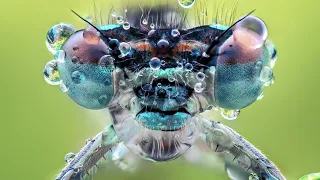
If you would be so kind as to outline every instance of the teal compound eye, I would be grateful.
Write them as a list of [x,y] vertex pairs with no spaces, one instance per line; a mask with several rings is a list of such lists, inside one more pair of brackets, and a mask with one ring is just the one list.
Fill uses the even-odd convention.
[[90,27],[84,30],[76,31],[75,30],[72,25],[63,23],[54,26],[48,31],[47,40],[47,44],[50,52],[55,53],[54,60],[50,61],[45,67],[44,73],[45,79],[50,85],[60,85],[61,90],[69,95],[73,101],[82,106],[89,109],[101,109],[106,107],[113,96],[112,73],[114,68],[113,61],[114,61],[113,57],[109,55],[109,47],[101,39],[99,34],[95,29]]
[[254,16],[250,15],[236,25],[233,29],[232,35],[221,45],[218,51],[219,55],[217,59],[215,82],[215,97],[217,105],[222,108],[221,113],[227,119],[232,120],[239,114],[239,110],[248,106],[262,97],[263,88],[272,84],[273,82],[273,73],[272,68],[274,65],[276,58],[276,51],[274,45],[269,41],[267,41],[268,33],[266,26],[262,20]]

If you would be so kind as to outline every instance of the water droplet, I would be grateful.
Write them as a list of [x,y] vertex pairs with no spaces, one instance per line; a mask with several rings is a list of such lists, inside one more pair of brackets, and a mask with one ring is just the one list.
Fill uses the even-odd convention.
[[155,24],[153,23],[151,23],[150,26],[151,29],[154,29],[155,28]]
[[98,63],[99,65],[104,66],[108,66],[113,64],[114,62],[114,58],[112,56],[108,55],[105,55],[101,57]]
[[320,173],[311,173],[313,174],[309,174],[304,176],[299,179],[300,180],[319,180],[320,178]]
[[120,80],[119,82],[119,86],[125,86],[126,83],[124,82],[126,81]]
[[124,56],[125,56],[129,54],[131,49],[131,47],[128,43],[122,42],[121,42],[119,46],[119,49],[123,57]]
[[174,76],[169,76],[168,78],[169,82],[174,82],[176,80]]
[[112,17],[116,17],[117,16],[116,12],[112,12],[111,15]]
[[123,25],[123,29],[128,30],[129,30],[131,26],[129,22],[124,22]]
[[166,63],[164,60],[161,60],[161,64],[163,67]]
[[103,95],[99,97],[98,100],[99,103],[104,106],[105,105],[109,102],[107,102],[108,99],[109,98],[105,95]]
[[152,89],[152,85],[151,84],[147,84],[143,86],[142,89],[142,90],[146,91],[150,91]]
[[148,36],[151,37],[155,35],[156,30],[151,30],[148,32]]
[[71,153],[69,153],[65,155],[64,160],[66,163],[70,163],[76,155],[77,154]]
[[194,5],[195,1],[196,0],[178,0],[178,1],[181,7],[182,6],[184,8],[190,8]]
[[190,63],[186,63],[185,66],[185,70],[188,71],[192,71],[193,69],[193,65]]
[[60,86],[60,90],[65,93],[69,90],[67,86],[63,83],[61,83]]
[[126,9],[123,11],[128,12],[128,10]]
[[71,58],[71,60],[74,64],[75,63],[79,62],[79,58],[75,56]]
[[234,39],[243,46],[247,47],[248,48],[256,49],[262,47],[265,43],[268,37],[268,32],[267,28],[265,24],[262,20],[255,16],[250,15],[235,25],[234,29],[233,34]]
[[46,44],[49,51],[53,54],[54,54],[59,50],[63,47],[62,46],[65,42],[76,30],[71,24],[60,23],[60,24],[55,25],[47,32],[46,39]]
[[268,86],[268,84],[269,86],[271,81],[272,83],[273,78],[273,72],[271,68],[266,66],[262,69],[262,70],[260,74],[260,80]]
[[147,25],[148,23],[147,19],[143,19],[142,24]]
[[57,68],[57,62],[55,60],[51,60],[53,61],[48,62],[45,67],[44,70],[44,78],[48,84],[53,85],[59,85],[63,82],[62,81],[60,77],[59,72]]
[[257,98],[257,100],[261,100],[264,96],[264,95],[263,91]]
[[249,177],[249,180],[259,180],[259,176],[257,174],[253,173],[251,173]]
[[202,72],[198,72],[196,76],[196,77],[199,81],[203,81],[205,78],[205,74]]
[[161,64],[161,62],[159,58],[155,57],[151,59],[149,63],[151,69],[154,70],[158,70],[160,68]]
[[178,29],[174,29],[171,31],[171,35],[175,38],[180,36],[180,33]]
[[158,88],[162,88],[162,84],[160,83],[158,83],[157,86]]
[[195,92],[200,93],[204,90],[203,84],[201,83],[196,83],[194,87]]
[[123,16],[119,16],[116,18],[116,22],[119,24],[123,24],[124,23],[124,19]]
[[183,68],[183,64],[182,63],[178,63],[177,65],[178,69],[182,69]]
[[240,114],[240,110],[229,110],[221,108],[221,113],[222,117],[226,119],[227,120],[235,120],[238,116]]
[[76,84],[79,84],[85,81],[85,76],[82,72],[78,71],[74,71],[71,76],[72,81]]
[[169,42],[167,40],[163,39],[162,39],[158,41],[157,46],[160,48],[164,48],[169,46]]
[[259,72],[261,70],[262,66],[262,62],[261,61],[257,61],[256,63],[255,70],[256,68]]
[[91,44],[98,44],[100,41],[100,37],[97,30],[90,26],[90,27],[83,31],[83,37],[86,43]]
[[55,60],[59,63],[64,63],[65,61],[66,54],[65,51],[61,50],[58,50],[54,57]]
[[274,45],[271,41],[267,41],[265,44],[269,52],[270,58],[270,67],[273,68],[274,68],[277,58],[277,51]]

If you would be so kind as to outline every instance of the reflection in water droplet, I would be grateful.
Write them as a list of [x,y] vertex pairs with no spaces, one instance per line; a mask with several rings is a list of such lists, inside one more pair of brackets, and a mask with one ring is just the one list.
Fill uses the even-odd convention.
[[161,64],[161,62],[159,58],[155,57],[151,59],[149,63],[151,69],[154,70],[158,70],[160,68]]
[[260,79],[264,84],[265,82],[265,86],[266,86],[270,85],[273,79],[273,72],[271,68],[266,66],[262,69],[262,70],[260,74]]
[[45,67],[44,70],[44,77],[47,83],[51,85],[59,85],[63,82],[62,81],[60,78],[59,72],[57,68],[57,61],[53,60],[49,62],[48,62]]
[[61,83],[60,86],[60,90],[65,93],[66,92],[69,90],[65,84],[63,83]]
[[105,55],[101,57],[98,63],[98,64],[102,66],[106,66],[113,65],[114,62],[114,58],[111,56],[109,55]]
[[97,30],[90,26],[90,27],[83,31],[83,37],[86,43],[91,44],[98,44],[100,42],[100,38],[99,34]]
[[65,155],[64,160],[66,163],[70,163],[76,155],[77,154],[71,153],[69,153]]
[[169,82],[174,82],[176,80],[174,76],[169,76],[168,78]]
[[257,98],[257,100],[261,100],[264,96],[264,95],[263,91]]
[[78,71],[74,71],[71,76],[72,81],[76,84],[79,84],[85,81],[85,76],[82,72]]
[[259,180],[259,176],[257,174],[253,173],[251,173],[249,177],[249,180]]
[[174,29],[171,31],[171,35],[174,37],[179,37],[180,35],[180,33],[178,29]]
[[65,61],[66,54],[65,51],[61,50],[60,51],[59,49],[55,55],[54,59],[59,63],[64,63]]
[[222,117],[226,119],[227,120],[233,120],[237,119],[238,115],[240,114],[240,110],[229,110],[221,108],[221,113]]
[[123,57],[124,56],[125,56],[129,54],[131,49],[131,47],[128,43],[122,42],[121,42],[119,46],[119,49]]
[[151,29],[154,29],[155,28],[155,24],[153,23],[151,23],[150,26]]
[[119,16],[116,18],[116,22],[119,24],[123,24],[124,23],[124,19],[123,16]]
[[185,70],[188,71],[192,71],[193,69],[193,65],[190,63],[186,63],[185,66]]
[[274,45],[271,41],[267,41],[265,44],[269,52],[270,58],[270,67],[273,68],[274,68],[277,58],[277,51]]
[[195,92],[200,93],[204,90],[203,84],[201,83],[196,83],[194,87]]
[[148,23],[147,19],[143,19],[142,24],[147,25]]
[[46,44],[49,51],[53,54],[57,53],[55,52],[59,50],[60,50],[65,41],[77,30],[70,24],[61,23],[53,26],[47,33],[46,40]]
[[195,1],[196,0],[178,0],[178,1],[181,7],[182,6],[184,8],[190,8],[194,5]]
[[196,76],[196,77],[199,81],[203,81],[205,78],[205,74],[202,72],[198,72]]
[[124,22],[123,25],[123,29],[128,30],[129,30],[131,26],[129,22]]

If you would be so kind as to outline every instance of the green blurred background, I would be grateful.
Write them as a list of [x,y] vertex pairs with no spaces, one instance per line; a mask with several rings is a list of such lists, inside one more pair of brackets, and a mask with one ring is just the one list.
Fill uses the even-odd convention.
[[[45,64],[53,58],[47,50],[44,42],[47,30],[55,24],[61,22],[69,22],[80,28],[86,26],[70,12],[69,7],[83,14],[92,12],[93,8],[92,1],[84,0],[1,0],[0,5],[0,18],[1,22],[0,35],[0,57],[2,62],[0,74],[1,84],[1,111],[0,115],[1,123],[1,143],[0,163],[1,179],[8,180],[51,180],[65,164],[63,160],[65,154],[69,152],[77,152],[84,144],[84,140],[95,135],[107,124],[108,119],[102,111],[89,111],[77,105],[56,87],[46,84],[43,78],[42,71]],[[320,18],[319,14],[320,0],[239,0],[239,15],[257,8],[255,14],[261,17],[267,24],[269,28],[270,39],[275,43],[279,53],[278,61],[275,68],[276,81],[274,85],[265,89],[265,98],[242,111],[240,116],[236,121],[230,122],[220,119],[224,123],[228,124],[259,148],[272,160],[276,163],[289,180],[296,180],[303,175],[314,172],[320,172],[320,142],[318,132],[320,125],[318,113],[319,94],[318,90],[319,84],[319,43]],[[116,170],[101,172],[93,179],[99,180],[108,179],[215,179],[228,179],[225,174],[220,174],[206,168],[186,164],[178,160],[168,163],[158,164],[136,173],[127,173]],[[110,0],[104,6],[122,2]],[[108,0],[97,0],[98,7],[100,2]],[[208,112],[206,116],[213,116]]]

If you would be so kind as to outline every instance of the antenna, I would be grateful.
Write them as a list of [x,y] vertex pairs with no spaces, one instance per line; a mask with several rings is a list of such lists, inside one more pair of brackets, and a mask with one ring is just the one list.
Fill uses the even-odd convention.
[[110,40],[110,38],[108,37],[99,29],[87,20],[82,17],[77,13],[73,10],[71,9],[70,9],[74,14],[87,23],[95,29],[100,33],[100,35],[104,37],[104,41],[105,39],[108,44]]
[[208,58],[209,56],[210,58],[210,53],[213,48],[220,43],[220,39],[232,28],[237,24],[246,18],[254,12],[256,10],[253,10],[250,12],[245,16],[237,21],[227,29],[220,35],[216,37],[215,38],[208,48],[203,56]]

